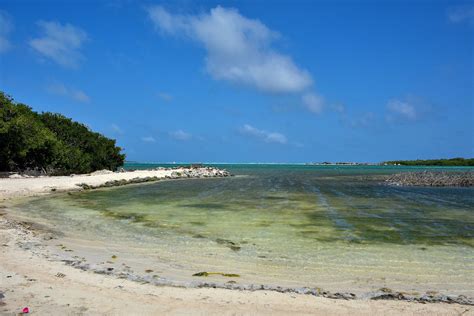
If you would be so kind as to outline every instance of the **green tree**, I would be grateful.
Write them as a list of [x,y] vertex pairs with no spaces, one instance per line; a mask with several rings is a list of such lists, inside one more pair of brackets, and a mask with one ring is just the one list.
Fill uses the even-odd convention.
[[12,98],[0,91],[0,171],[21,171],[29,169],[40,170],[49,174],[86,173],[101,169],[114,170],[123,165],[126,156],[121,153],[121,148],[116,146],[115,141],[92,131],[84,125],[58,114],[46,112],[39,115],[26,105],[15,103]]

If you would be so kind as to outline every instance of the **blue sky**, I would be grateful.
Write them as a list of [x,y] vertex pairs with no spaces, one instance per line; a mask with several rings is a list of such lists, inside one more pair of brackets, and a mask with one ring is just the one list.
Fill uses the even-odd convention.
[[145,1],[0,1],[0,89],[36,110],[59,112],[117,140],[130,160],[157,162],[183,161],[234,162],[380,161],[392,159],[405,159],[474,156],[474,2],[436,1],[279,1],[270,3],[263,1],[194,2],[188,1],[157,2]]

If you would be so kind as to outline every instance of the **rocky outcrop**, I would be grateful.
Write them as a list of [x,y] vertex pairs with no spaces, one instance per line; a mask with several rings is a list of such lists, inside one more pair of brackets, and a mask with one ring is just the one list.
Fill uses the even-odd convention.
[[474,171],[459,172],[453,171],[425,171],[421,172],[406,172],[394,174],[388,177],[385,181],[388,185],[407,186],[434,186],[438,187],[443,186],[461,186],[463,187],[474,186]]
[[189,167],[191,168],[183,168],[178,171],[174,171],[172,172],[170,177],[173,178],[198,178],[219,177],[226,177],[231,176],[230,172],[224,169],[213,168],[211,167],[195,168]]
[[[161,167],[154,170],[173,170],[170,174],[163,177],[152,176],[142,177],[137,177],[130,179],[124,179],[108,181],[104,183],[98,185],[94,185],[83,183],[75,184],[79,187],[85,190],[95,189],[99,188],[121,186],[131,184],[159,181],[165,179],[195,178],[206,178],[227,177],[233,175],[225,169],[221,169],[210,167],[195,168],[193,167],[180,167],[171,169],[161,168]],[[99,174],[108,174],[103,171]],[[128,171],[119,171],[122,173],[126,173]]]

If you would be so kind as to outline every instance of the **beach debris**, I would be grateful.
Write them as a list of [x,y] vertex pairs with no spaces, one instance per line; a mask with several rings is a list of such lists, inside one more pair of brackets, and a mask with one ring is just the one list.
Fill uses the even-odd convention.
[[112,255],[111,258],[113,259],[117,259],[117,256],[116,255]]
[[93,171],[95,172],[90,173],[90,175],[104,175],[113,173],[114,172],[106,169],[102,169],[104,170]]
[[240,275],[238,274],[229,273],[215,272],[199,272],[194,274],[191,276],[206,277],[212,275],[220,275],[226,277],[240,277]]
[[222,244],[230,248],[231,250],[236,251],[236,252],[241,250],[241,246],[240,246],[236,243],[230,240],[219,238],[217,238],[216,241],[218,244]]
[[145,271],[146,273],[150,273],[154,271],[151,269],[146,269]]
[[30,311],[28,307],[24,307],[22,310],[22,314],[28,314]]
[[58,272],[55,276],[59,278],[64,278],[66,275],[64,273]]
[[80,184],[76,184],[76,186],[80,187],[85,190],[88,190],[93,188],[93,187],[85,183],[78,183]]

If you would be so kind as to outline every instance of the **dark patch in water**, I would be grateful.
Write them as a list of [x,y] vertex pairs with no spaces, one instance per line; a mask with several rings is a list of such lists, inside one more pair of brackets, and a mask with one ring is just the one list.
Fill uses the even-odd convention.
[[203,222],[197,221],[193,221],[189,223],[196,226],[203,226],[206,224]]
[[225,239],[218,238],[218,239],[214,240],[219,244],[221,244],[226,246],[232,250],[235,251],[239,251],[241,250],[241,246],[240,246],[236,243],[232,241]]
[[276,200],[274,201],[280,200],[285,201],[289,199],[287,197],[273,196],[265,196],[262,198],[269,200]]
[[225,209],[227,206],[225,204],[215,203],[195,203],[191,204],[183,204],[178,206],[185,207],[193,208],[210,209]]
[[108,210],[103,210],[101,213],[105,216],[120,220],[128,220],[134,222],[144,222],[146,219],[146,215],[131,212],[125,213],[119,212],[115,212]]

